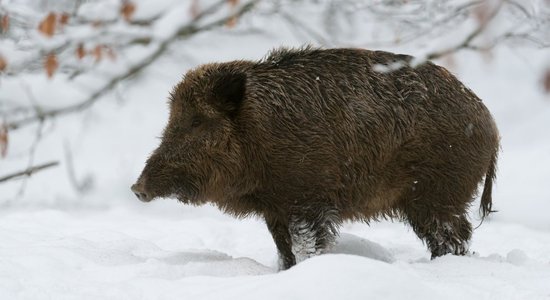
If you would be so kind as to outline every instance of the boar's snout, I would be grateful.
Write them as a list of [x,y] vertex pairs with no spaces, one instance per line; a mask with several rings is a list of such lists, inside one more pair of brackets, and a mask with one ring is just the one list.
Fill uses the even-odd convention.
[[140,179],[139,181],[132,185],[131,188],[132,191],[140,201],[145,202],[150,202],[152,199],[151,194],[146,192],[144,186],[143,182]]

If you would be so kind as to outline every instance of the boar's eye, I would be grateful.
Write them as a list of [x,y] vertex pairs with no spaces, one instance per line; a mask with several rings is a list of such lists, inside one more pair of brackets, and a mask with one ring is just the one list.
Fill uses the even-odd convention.
[[202,124],[202,120],[198,117],[193,117],[191,124],[191,127],[194,128],[195,128],[201,125]]

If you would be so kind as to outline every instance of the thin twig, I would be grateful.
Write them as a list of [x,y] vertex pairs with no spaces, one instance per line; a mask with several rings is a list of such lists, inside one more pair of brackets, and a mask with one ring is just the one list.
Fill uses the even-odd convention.
[[51,162],[31,167],[30,167],[25,170],[21,171],[11,174],[0,177],[0,182],[4,182],[10,180],[23,176],[27,177],[31,176],[37,172],[51,167],[57,166],[60,163],[56,161],[52,162]]
[[[405,24],[407,28],[414,26],[420,28],[414,34],[410,34],[401,38],[399,43],[408,43],[419,39],[426,36],[443,27],[448,25],[452,21],[461,16],[466,16],[471,9],[483,4],[485,0],[474,0],[452,8],[451,12],[445,12],[445,16],[434,20],[431,19],[433,18],[430,14],[427,18],[425,14],[418,12],[409,12],[402,15],[390,12],[386,12],[376,9],[376,5],[367,7],[375,16],[382,17],[389,19],[397,19],[397,21]],[[395,41],[380,41],[375,44],[382,46],[395,45]],[[425,23],[429,22],[427,27],[423,28],[417,26],[417,23]],[[402,20],[403,17],[409,17],[409,19]],[[421,10],[425,10],[428,8],[424,6]],[[420,19],[415,16],[421,15]]]
[[[42,138],[44,124],[44,120],[40,118],[39,122],[39,126],[37,127],[34,140],[29,150],[29,155],[27,166],[27,168],[31,168],[34,163],[35,154],[39,144]],[[32,106],[36,114],[38,115],[42,113],[42,109],[38,104],[29,86],[26,82],[22,80],[21,83],[22,86],[27,95],[28,99]],[[21,185],[17,194],[17,197],[21,197],[24,193],[25,189],[27,185],[27,181],[28,177],[25,177],[22,181]]]
[[[29,150],[28,166],[27,169],[31,168],[34,163],[35,154],[39,144],[42,138],[42,133],[44,125],[44,120],[40,120],[39,125],[37,129],[35,134],[35,138]],[[29,177],[25,177],[22,182],[16,197],[20,197],[23,196],[25,189],[27,185],[27,178]]]
[[511,0],[503,0],[503,2],[505,2],[519,10],[524,16],[524,17],[528,18],[528,19],[533,17],[531,13],[521,4],[515,1]]
[[307,25],[291,15],[284,12],[281,12],[281,16],[291,25],[296,28],[301,29],[305,34],[310,36],[322,45],[330,45],[327,41],[322,35],[318,33],[313,29],[307,26]]
[[442,57],[456,52],[463,49],[466,49],[476,47],[471,45],[472,41],[482,33],[487,27],[490,22],[496,17],[502,6],[502,2],[499,2],[498,6],[492,10],[491,14],[487,18],[487,19],[482,22],[480,22],[478,27],[467,36],[463,41],[456,45],[452,47],[442,50],[430,53],[425,57],[429,60],[437,59]]
[[82,180],[77,179],[76,172],[74,167],[74,163],[72,155],[68,142],[65,142],[64,148],[65,154],[65,164],[67,168],[67,172],[70,182],[73,187],[78,193],[83,194],[87,192],[92,189],[94,182],[93,177],[89,175],[85,176]]

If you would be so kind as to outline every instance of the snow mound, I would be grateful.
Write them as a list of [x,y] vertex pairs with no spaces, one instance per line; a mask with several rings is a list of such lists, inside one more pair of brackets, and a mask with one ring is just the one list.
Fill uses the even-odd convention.
[[506,261],[512,264],[517,265],[521,265],[525,264],[528,260],[528,258],[524,251],[518,249],[514,249],[508,253],[506,257]]
[[341,233],[334,248],[331,251],[331,253],[340,254],[347,254],[360,256],[369,258],[377,260],[384,262],[390,263],[396,261],[392,253],[380,245],[376,243],[349,233]]
[[243,299],[243,294],[248,299],[359,299],[366,297],[377,299],[403,299],[404,295],[411,299],[459,299],[450,297],[444,293],[421,282],[421,278],[409,271],[403,271],[400,266],[389,264],[376,260],[353,255],[335,254],[326,254],[306,260],[287,271],[275,274],[239,280],[240,284],[233,284],[225,286],[223,290],[210,292],[200,299]]
[[[549,241],[546,233],[513,225],[487,222],[475,236],[484,243],[477,243],[475,255],[460,257],[450,255],[431,260],[425,246],[400,224],[385,223],[374,226],[346,226],[347,233],[342,233],[331,253],[311,258],[286,271],[276,272],[276,248],[263,222],[256,220],[239,221],[220,215],[189,215],[184,208],[180,219],[162,212],[119,209],[84,213],[49,210],[5,212],[0,219],[0,293],[0,299],[237,299],[366,299],[547,299],[550,294],[550,264],[547,257]],[[513,240],[519,229],[533,242],[518,249],[496,244]],[[369,241],[366,236],[381,243]]]

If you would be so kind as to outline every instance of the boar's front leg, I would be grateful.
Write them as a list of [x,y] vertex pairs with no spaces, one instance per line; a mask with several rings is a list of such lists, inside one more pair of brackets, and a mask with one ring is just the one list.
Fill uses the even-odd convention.
[[334,245],[338,231],[338,227],[341,223],[337,210],[324,207],[320,204],[310,209],[297,209],[296,213],[291,216],[290,225],[290,234],[292,242],[292,251],[295,255],[296,263],[298,263],[313,256],[325,253]]
[[292,251],[292,242],[290,234],[288,221],[275,217],[270,217],[266,216],[265,218],[267,226],[273,238],[275,243],[278,250],[279,260],[279,270],[284,270],[288,269],[296,264],[295,256]]

